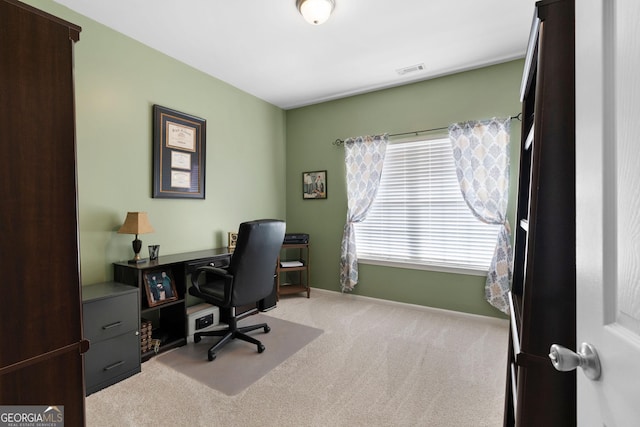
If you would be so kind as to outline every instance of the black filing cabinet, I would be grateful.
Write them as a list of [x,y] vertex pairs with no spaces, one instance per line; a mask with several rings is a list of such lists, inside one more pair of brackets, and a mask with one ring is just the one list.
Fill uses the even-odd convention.
[[82,287],[84,336],[90,343],[90,349],[85,355],[85,371],[86,393],[88,395],[137,373],[141,371],[139,326],[140,322],[138,288],[114,282],[109,282],[86,286]]

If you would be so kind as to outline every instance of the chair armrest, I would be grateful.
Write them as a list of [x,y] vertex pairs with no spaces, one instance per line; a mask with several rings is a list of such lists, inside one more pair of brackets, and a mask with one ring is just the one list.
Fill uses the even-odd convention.
[[194,271],[191,276],[191,283],[196,289],[200,290],[199,285],[199,280],[200,276],[203,272],[206,273],[210,273],[219,277],[225,280],[225,282],[232,281],[233,277],[232,275],[228,274],[227,270],[221,268],[210,266],[201,266]]
[[201,266],[196,269],[196,272],[206,271],[226,278],[230,278],[232,277],[228,272],[226,269],[221,268],[207,265],[208,266]]

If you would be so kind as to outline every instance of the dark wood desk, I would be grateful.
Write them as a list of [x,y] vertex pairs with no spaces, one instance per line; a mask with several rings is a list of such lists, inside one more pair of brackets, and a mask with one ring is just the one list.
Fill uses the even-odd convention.
[[[186,344],[187,329],[186,308],[194,303],[193,298],[188,293],[191,273],[198,267],[204,265],[213,265],[217,267],[224,267],[228,265],[231,257],[230,251],[226,247],[213,249],[160,256],[157,260],[134,264],[124,261],[114,263],[114,281],[133,286],[138,287],[140,306],[140,316],[144,319],[150,320],[153,325],[153,339],[161,340],[157,352],[153,349],[144,351],[141,356],[143,362],[158,353]],[[177,298],[155,306],[150,306],[147,296],[145,278],[147,274],[167,272],[174,283],[177,294]]]

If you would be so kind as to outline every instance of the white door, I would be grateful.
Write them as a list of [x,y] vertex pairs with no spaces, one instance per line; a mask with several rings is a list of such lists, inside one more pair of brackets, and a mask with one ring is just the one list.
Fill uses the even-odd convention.
[[599,353],[602,369],[601,379],[590,381],[582,372],[578,372],[578,426],[640,426],[640,0],[576,0],[576,117],[577,231],[577,345],[583,342],[591,343]]

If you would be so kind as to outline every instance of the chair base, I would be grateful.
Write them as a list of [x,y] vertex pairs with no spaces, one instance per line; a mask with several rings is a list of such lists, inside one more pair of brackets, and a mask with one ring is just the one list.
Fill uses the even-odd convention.
[[269,333],[271,329],[266,323],[256,324],[243,327],[237,327],[237,320],[232,318],[228,329],[222,330],[200,332],[194,333],[194,342],[198,344],[203,336],[216,336],[223,337],[208,350],[208,360],[213,361],[216,357],[216,352],[225,345],[234,339],[242,340],[256,345],[258,353],[262,353],[265,349],[265,346],[258,340],[246,334],[248,332],[263,328],[264,333]]

